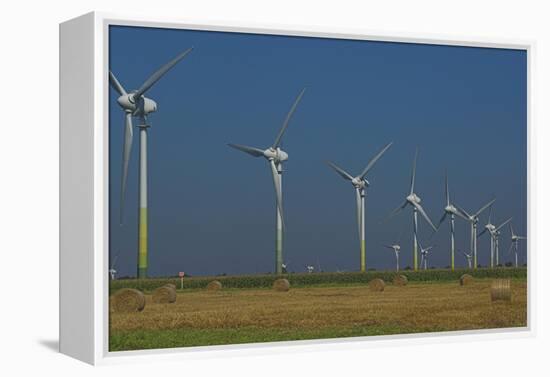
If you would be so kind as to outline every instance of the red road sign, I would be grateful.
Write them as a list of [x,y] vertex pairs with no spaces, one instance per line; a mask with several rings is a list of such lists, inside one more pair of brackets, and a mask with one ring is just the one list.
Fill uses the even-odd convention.
[[182,278],[184,277],[185,273],[183,272],[179,272],[179,277]]

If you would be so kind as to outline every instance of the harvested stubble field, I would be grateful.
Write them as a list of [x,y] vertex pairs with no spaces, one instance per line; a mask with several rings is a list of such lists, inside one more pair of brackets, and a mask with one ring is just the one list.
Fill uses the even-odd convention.
[[347,286],[291,288],[289,292],[279,292],[263,289],[226,289],[216,292],[210,292],[200,289],[179,290],[176,304],[155,304],[147,293],[145,310],[138,313],[110,313],[110,351],[277,341],[393,334],[513,327],[525,327],[527,320],[527,285],[525,279],[513,279],[512,284],[512,302],[490,302],[491,279],[479,279],[470,285],[461,287],[457,282],[424,283],[416,282],[400,287],[388,284],[383,292],[371,292],[367,286]]

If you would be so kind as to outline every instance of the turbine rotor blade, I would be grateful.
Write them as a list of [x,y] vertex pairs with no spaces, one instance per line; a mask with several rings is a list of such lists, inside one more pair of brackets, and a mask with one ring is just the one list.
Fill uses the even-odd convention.
[[264,156],[264,151],[258,148],[243,145],[233,144],[229,144],[227,145],[231,147],[256,157]]
[[363,180],[367,173],[371,170],[374,165],[381,157],[391,146],[394,142],[390,142],[376,155],[370,160],[368,164],[363,171],[360,176],[361,180],[362,178]]
[[272,172],[274,185],[275,188],[276,198],[277,207],[281,216],[282,223],[284,228],[284,220],[282,202],[282,193],[281,188],[279,182],[279,173],[275,164],[274,160],[270,160],[270,164]]
[[512,219],[512,217],[511,217],[505,221],[498,226],[495,230],[495,232],[499,230],[504,226],[509,223]]
[[127,93],[123,86],[120,83],[115,76],[110,70],[109,72],[109,79],[110,83],[113,87],[119,94],[120,95],[127,95]]
[[439,228],[445,219],[447,215],[447,214],[446,210],[443,215],[440,219],[438,223],[437,227],[439,230]]
[[494,198],[485,205],[479,210],[475,213],[473,217],[477,217],[485,210],[490,206],[496,201],[496,198]]
[[178,55],[173,59],[164,65],[149,77],[141,86],[134,95],[136,97],[140,97],[148,90],[166,73],[172,68],[188,54],[192,51],[193,47],[191,47]]
[[509,248],[508,253],[509,254],[511,254],[514,246],[514,242],[512,242]]
[[332,168],[341,176],[345,179],[351,181],[353,178],[349,173],[335,164],[329,161],[325,162]]
[[282,138],[285,132],[291,118],[296,109],[297,106],[305,92],[306,88],[303,88],[302,90],[294,102],[285,119],[272,147],[277,148],[280,144]]
[[417,147],[415,152],[415,156],[413,162],[413,167],[411,177],[410,194],[413,194],[414,192],[415,181],[416,169],[418,153],[418,147]]
[[445,172],[445,189],[446,201],[448,207],[450,204],[449,186],[448,185],[448,178],[447,169]]
[[513,228],[511,222],[509,226],[511,235],[513,237],[515,236]]
[[487,232],[487,228],[483,228],[485,229],[477,235],[478,238]]
[[133,139],[133,133],[132,114],[126,111],[125,118],[124,136],[123,145],[123,155],[122,162],[123,160],[122,170],[121,191],[120,220],[120,224],[124,223],[123,222],[123,217],[125,202],[125,195],[127,179],[129,162],[131,154],[132,143]]
[[388,221],[398,213],[404,208],[405,208],[408,203],[408,202],[406,199],[402,204],[391,212],[390,213],[384,221],[384,222]]
[[456,207],[459,212],[464,216],[467,221],[471,221],[472,216],[466,211],[462,208],[456,204],[455,205]]
[[415,202],[413,203],[414,207],[419,211],[426,221],[427,221],[434,231],[437,231],[437,229],[426,213],[421,205]]

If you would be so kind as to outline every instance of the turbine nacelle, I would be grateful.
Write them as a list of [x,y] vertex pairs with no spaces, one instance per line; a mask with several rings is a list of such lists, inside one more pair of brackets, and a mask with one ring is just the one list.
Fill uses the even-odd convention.
[[354,177],[351,181],[352,185],[356,188],[359,189],[363,189],[369,186],[370,185],[368,181],[365,179],[361,179],[361,177]]
[[278,147],[276,149],[274,148],[270,148],[266,149],[263,153],[264,157],[268,159],[269,160],[273,160],[277,163],[279,163],[287,161],[289,157],[287,153],[282,150]]
[[157,106],[156,102],[149,98],[142,96],[136,99],[134,93],[129,93],[131,94],[121,95],[117,100],[117,102],[122,109],[126,111],[131,113],[135,116],[145,116],[157,110]]
[[421,198],[414,193],[412,193],[406,197],[406,200],[412,204],[414,203],[419,204],[420,204],[421,200]]

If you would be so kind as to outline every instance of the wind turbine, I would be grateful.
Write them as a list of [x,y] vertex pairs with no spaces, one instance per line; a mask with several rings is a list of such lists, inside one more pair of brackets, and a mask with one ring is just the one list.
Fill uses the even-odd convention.
[[488,219],[486,225],[484,226],[484,230],[476,237],[479,237],[487,231],[489,231],[490,239],[490,268],[494,268],[494,265],[495,243],[494,242],[495,240],[493,236],[493,232],[496,227],[492,222],[492,211],[493,207],[491,205],[489,212]]
[[397,241],[390,245],[383,245],[384,247],[388,249],[392,249],[395,255],[395,269],[398,273],[399,271],[399,254],[401,251],[401,246],[399,243],[399,241]]
[[470,269],[472,268],[472,261],[473,255],[471,251],[469,254],[465,252],[462,252],[462,253],[465,257],[467,260],[469,270]]
[[511,217],[499,225],[497,226],[491,223],[491,215],[492,209],[491,209],[488,220],[488,222],[485,226],[485,228],[477,237],[481,237],[484,233],[488,232],[491,237],[491,256],[490,260],[491,268],[495,267],[494,266],[494,258],[496,255],[496,265],[500,264],[499,263],[499,243],[500,229],[510,222],[513,218]]
[[289,273],[288,268],[288,267],[290,263],[291,262],[281,263],[282,268],[282,272],[285,273]]
[[515,234],[511,223],[510,222],[509,229],[510,227],[511,239],[511,244],[509,250],[509,254],[513,250],[514,250],[515,258],[515,266],[517,269],[518,265],[518,244],[520,240],[524,240],[528,239],[524,236],[520,236]]
[[189,48],[167,63],[154,73],[136,90],[127,92],[110,70],[109,75],[110,84],[119,95],[117,102],[125,114],[125,124],[124,131],[121,186],[120,224],[122,225],[128,169],[133,137],[133,125],[132,118],[136,116],[139,120],[138,128],[140,136],[139,165],[139,188],[138,255],[138,278],[146,278],[148,265],[148,220],[147,165],[147,131],[150,126],[147,122],[147,116],[157,110],[157,103],[143,95],[165,74],[187,55],[193,48]]
[[343,169],[328,160],[327,164],[333,169],[343,178],[351,183],[355,190],[356,196],[356,208],[357,216],[358,232],[360,243],[360,271],[365,273],[366,267],[366,256],[365,233],[365,201],[366,189],[370,184],[366,178],[366,176],[383,154],[389,149],[393,142],[390,142],[376,155],[372,158],[362,172],[358,175],[354,177]]
[[496,197],[486,204],[479,209],[478,211],[471,215],[466,211],[462,208],[456,205],[457,209],[467,218],[470,223],[471,227],[470,249],[473,253],[474,265],[474,269],[477,269],[478,264],[477,251],[477,225],[479,221],[479,215],[496,201]]
[[315,268],[313,265],[306,265],[307,272],[311,274],[312,273],[314,272]]
[[444,213],[439,222],[437,226],[438,229],[449,214],[450,218],[451,247],[450,251],[451,269],[453,272],[455,268],[455,216],[459,216],[468,222],[468,218],[463,215],[452,203],[450,199],[447,170],[445,173],[445,185],[446,205],[444,209]]
[[116,274],[117,272],[115,268],[116,262],[118,258],[118,255],[116,255],[113,261],[109,270],[109,273],[111,277],[111,280],[115,280]]
[[290,120],[295,111],[297,106],[305,92],[305,87],[298,95],[286,117],[280,130],[272,146],[264,150],[257,148],[243,145],[231,144],[227,144],[231,147],[256,157],[263,157],[268,160],[271,169],[276,196],[276,236],[275,259],[275,271],[278,275],[282,273],[283,253],[283,229],[284,225],[283,208],[282,183],[283,163],[288,160],[288,154],[281,149],[281,144],[282,138],[288,126]]
[[414,271],[418,270],[418,237],[417,239],[418,231],[418,211],[435,232],[437,229],[426,213],[422,206],[420,205],[421,199],[414,191],[417,159],[418,155],[418,148],[416,148],[411,177],[410,191],[402,204],[390,213],[388,219],[394,216],[408,205],[412,206],[413,212],[413,257]]
[[427,266],[428,256],[430,252],[430,250],[432,250],[434,246],[429,246],[425,248],[422,247],[419,241],[418,243],[420,247],[421,259],[420,267],[422,268],[423,264],[424,266],[424,270],[427,270]]

